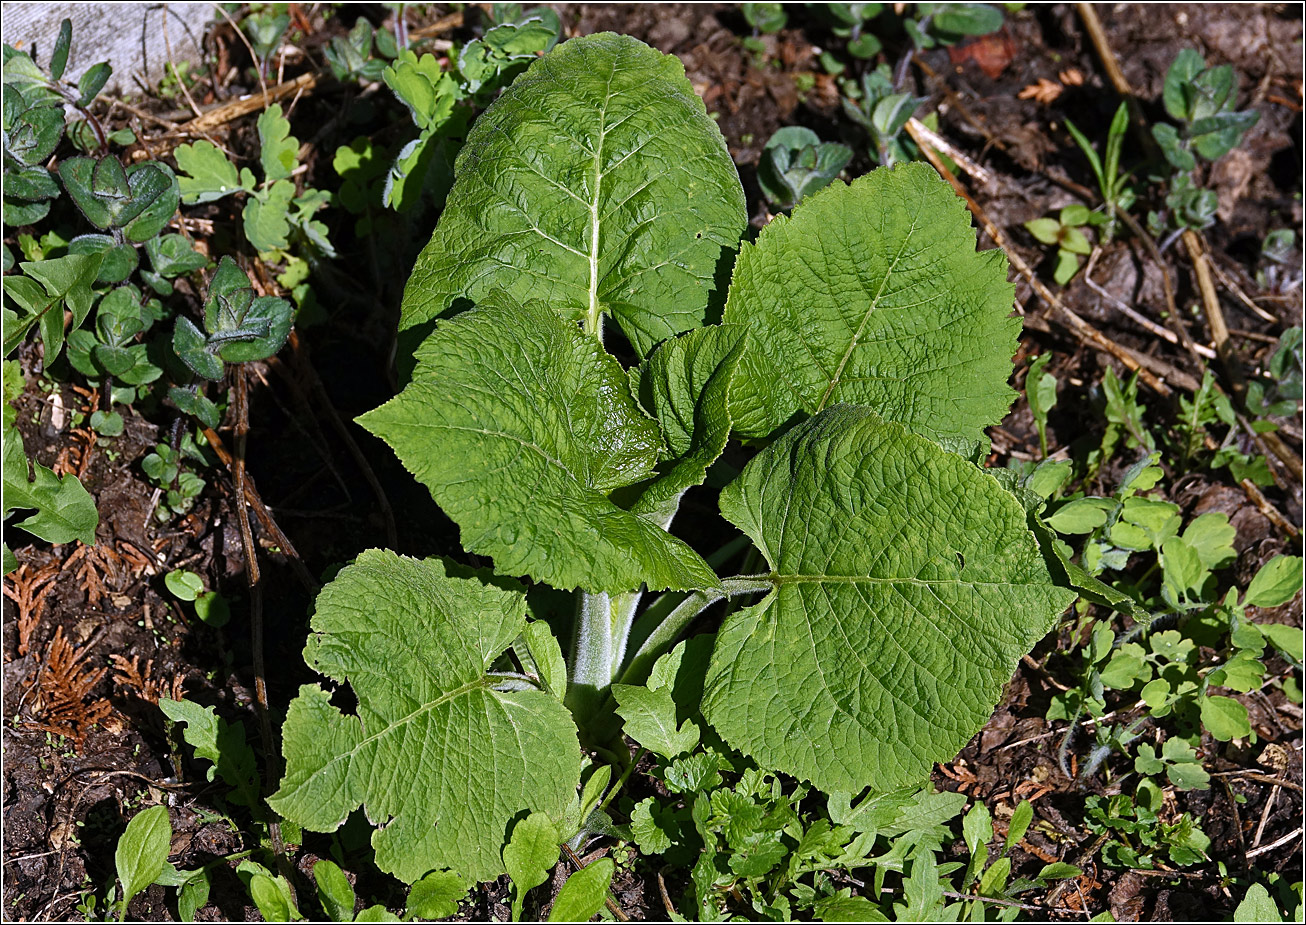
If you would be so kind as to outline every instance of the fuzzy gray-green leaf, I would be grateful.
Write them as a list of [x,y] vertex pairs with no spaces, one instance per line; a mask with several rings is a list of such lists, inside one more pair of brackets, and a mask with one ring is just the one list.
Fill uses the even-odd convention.
[[471,578],[449,577],[441,561],[404,559],[390,552],[371,550],[341,572],[320,594],[305,657],[311,666],[339,682],[349,682],[358,700],[357,715],[343,715],[319,685],[304,685],[291,705],[284,729],[285,776],[269,803],[280,814],[314,831],[334,831],[360,804],[379,829],[373,837],[378,867],[410,883],[436,868],[448,868],[471,880],[491,879],[504,871],[500,854],[511,819],[531,809],[559,819],[574,799],[581,769],[576,728],[562,703],[543,691],[499,691],[485,671],[525,628],[525,595]]
[[883,790],[924,781],[933,762],[951,758],[985,722],[1020,657],[1046,632],[1074,595],[1054,586],[1018,502],[978,468],[897,424],[882,421],[864,408],[837,406],[795,428],[757,457],[721,495],[722,513],[751,537],[770,565],[775,588],[762,602],[728,618],[720,633],[705,688],[703,713],[726,740],[765,766],[779,768],[829,791]]
[[1001,420],[1015,395],[1007,384],[1020,323],[1011,316],[1014,289],[1006,280],[1006,263],[1000,250],[978,253],[964,202],[925,164],[878,169],[847,186],[839,182],[799,204],[791,217],[777,217],[752,244],[744,244],[736,263],[724,320],[747,328],[750,343],[732,386],[731,405],[736,430],[751,436],[766,436],[798,410],[813,414],[837,402],[867,405],[882,417],[954,446],[973,446],[987,426]]
[[493,557],[500,573],[526,574],[557,587],[620,593],[640,587],[685,589],[717,586],[716,576],[695,551],[648,520],[617,506],[606,493],[649,477],[663,447],[657,425],[634,404],[622,367],[597,342],[538,302],[520,307],[498,292],[476,309],[441,324],[419,349],[413,379],[401,395],[359,419],[365,427],[384,439],[461,529],[462,546],[472,552]]
[[746,225],[744,194],[723,138],[686,79],[681,62],[629,37],[604,33],[570,40],[534,63],[475,123],[455,164],[456,181],[431,241],[419,257],[405,292],[401,327],[410,327],[448,312],[460,298],[478,302],[493,289],[503,289],[520,301],[542,299],[566,318],[612,316],[641,355],[669,336],[701,325],[721,254],[734,248]]

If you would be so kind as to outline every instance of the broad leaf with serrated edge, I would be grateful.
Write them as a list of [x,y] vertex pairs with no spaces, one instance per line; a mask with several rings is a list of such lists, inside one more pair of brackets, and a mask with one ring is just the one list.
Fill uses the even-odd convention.
[[1075,595],[1053,585],[1019,503],[979,468],[863,408],[837,406],[796,427],[754,459],[721,496],[722,513],[751,537],[770,565],[775,588],[762,602],[727,618],[718,639],[704,693],[703,714],[731,745],[769,766],[809,780],[824,791],[886,790],[924,780],[933,762],[951,758],[986,721],[1020,657],[1046,632]]
[[460,298],[478,302],[493,289],[504,289],[518,300],[541,299],[568,318],[612,316],[641,356],[670,335],[701,326],[721,254],[734,248],[746,225],[745,199],[725,142],[684,75],[681,62],[629,37],[605,33],[570,40],[536,62],[474,123],[455,165],[455,183],[431,241],[418,258],[405,292],[401,327],[411,327],[448,312]]
[[752,244],[744,244],[736,263],[724,318],[747,329],[750,339],[730,396],[735,429],[749,436],[764,436],[799,410],[813,414],[837,402],[867,405],[881,416],[958,448],[974,446],[985,427],[1002,419],[1015,394],[1007,385],[1020,322],[1011,316],[1014,289],[1006,280],[1006,263],[1000,249],[978,253],[965,205],[927,164],[878,169],[847,186],[839,182],[799,204],[790,218],[777,217]]
[[399,396],[358,420],[388,444],[461,529],[462,546],[472,552],[493,557],[500,573],[526,574],[557,587],[609,592],[630,591],[645,583],[652,589],[716,587],[717,577],[695,551],[648,520],[617,507],[606,493],[649,477],[662,448],[658,428],[634,403],[622,368],[597,342],[538,302],[519,307],[498,292],[475,310],[441,323],[419,348],[413,379]]
[[468,879],[490,880],[504,871],[500,853],[511,820],[531,809],[559,819],[574,798],[580,775],[580,754],[575,726],[562,703],[543,691],[498,691],[486,670],[525,628],[525,595],[471,578],[450,577],[441,561],[407,559],[386,551],[369,550],[339,574],[320,594],[305,655],[308,664],[340,683],[349,682],[358,700],[358,715],[343,715],[331,702],[330,694],[317,685],[304,685],[290,707],[283,734],[286,771],[279,790],[268,801],[275,811],[313,831],[333,831],[361,804],[372,823],[385,826],[372,836],[378,867],[410,883],[436,868],[451,868]]

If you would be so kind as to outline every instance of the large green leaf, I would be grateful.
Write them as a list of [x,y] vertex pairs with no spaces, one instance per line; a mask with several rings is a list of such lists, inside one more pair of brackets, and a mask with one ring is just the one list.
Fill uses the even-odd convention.
[[358,420],[392,446],[407,468],[430,489],[434,498],[460,527],[464,549],[493,557],[500,573],[528,575],[557,587],[619,593],[640,587],[685,589],[717,586],[717,577],[692,549],[648,520],[617,506],[606,493],[649,477],[663,447],[656,423],[641,413],[630,394],[624,371],[597,341],[537,302],[520,307],[498,292],[472,311],[442,323],[419,349],[413,379],[399,396]]
[[575,725],[558,699],[541,691],[498,691],[486,670],[525,628],[525,595],[472,578],[448,577],[440,560],[411,560],[387,551],[369,550],[338,575],[320,594],[305,655],[308,664],[340,683],[349,682],[358,700],[357,715],[343,715],[331,702],[331,694],[316,685],[304,685],[290,707],[284,728],[285,778],[269,802],[275,811],[311,830],[334,831],[360,804],[379,829],[372,838],[379,867],[411,884],[432,869],[449,868],[468,878],[490,880],[505,870],[500,855],[510,821],[531,809],[560,819],[579,784],[580,754]]
[[1006,263],[1000,249],[978,253],[965,205],[928,165],[916,163],[876,170],[848,186],[839,182],[799,204],[790,218],[777,217],[751,245],[744,244],[735,267],[724,319],[747,328],[751,340],[733,386],[731,403],[736,431],[763,437],[798,410],[815,413],[836,402],[869,405],[882,417],[958,447],[973,446],[985,427],[1002,419],[1015,394],[1006,384],[1021,323],[1012,316],[1013,288],[1006,281]]
[[934,761],[950,759],[987,720],[1018,660],[1049,628],[1075,595],[1053,585],[1019,503],[978,467],[864,408],[836,406],[792,430],[757,457],[721,495],[721,512],[750,536],[770,565],[775,588],[761,603],[731,616],[721,630],[705,688],[703,713],[728,742],[760,762],[810,780],[824,791],[884,790],[923,781]]
[[605,313],[614,318],[641,356],[665,338],[701,325],[721,254],[734,248],[747,223],[743,190],[723,139],[687,80],[681,62],[632,38],[606,33],[569,40],[533,64],[475,123],[455,164],[455,183],[432,239],[418,259],[405,291],[401,327],[411,327],[448,312],[461,299],[478,302],[493,289],[503,289],[520,301],[543,298],[556,312],[573,319]]

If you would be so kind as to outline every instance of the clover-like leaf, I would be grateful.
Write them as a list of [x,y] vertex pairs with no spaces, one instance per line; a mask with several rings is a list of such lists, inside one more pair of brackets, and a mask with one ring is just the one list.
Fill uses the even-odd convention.
[[268,190],[250,197],[242,210],[243,226],[246,238],[260,252],[288,247],[290,230],[289,211],[295,191],[293,183],[286,180],[277,180]]
[[[127,167],[128,180],[135,191],[132,195],[152,197],[142,211],[124,227],[124,233],[129,241],[139,243],[151,240],[171,221],[177,210],[180,200],[180,186],[175,175],[167,165],[160,162],[148,161]],[[147,172],[151,175],[144,180],[138,180],[137,175]]]
[[194,248],[188,239],[180,234],[169,234],[151,238],[145,244],[145,250],[156,273],[164,278],[171,279],[203,268],[208,265],[208,258]]
[[721,512],[751,537],[770,565],[774,589],[762,602],[728,618],[720,633],[705,688],[702,712],[727,741],[765,766],[785,770],[827,791],[884,790],[924,780],[932,763],[952,757],[985,722],[1019,659],[1046,632],[1075,595],[1053,584],[1019,503],[980,469],[895,423],[882,421],[865,409],[839,405],[796,427],[754,459],[721,496]]
[[[45,163],[53,154],[63,136],[65,124],[65,118],[62,107],[38,103],[20,113],[5,134],[5,153],[11,157],[21,166],[36,167]],[[5,170],[5,194],[14,195],[9,189],[8,169]],[[7,93],[18,94],[14,89]]]
[[223,362],[209,350],[207,338],[189,318],[179,316],[176,323],[172,345],[175,353],[196,375],[212,380],[220,380],[223,375]]
[[985,427],[1001,419],[1015,394],[1006,384],[1020,324],[1011,314],[1013,294],[1001,250],[978,253],[965,205],[928,165],[915,163],[876,170],[848,186],[838,182],[798,205],[791,218],[778,217],[739,252],[724,318],[747,329],[751,339],[732,386],[731,405],[736,431],[763,437],[798,410],[813,413],[839,401],[870,406],[882,417],[961,448],[976,444]]
[[691,548],[644,518],[616,506],[606,493],[649,477],[663,445],[655,423],[643,415],[631,397],[622,367],[598,343],[539,302],[516,306],[508,296],[497,292],[474,310],[440,324],[419,349],[412,381],[398,397],[358,419],[363,426],[386,441],[460,528],[463,547],[493,558],[500,573],[528,575],[557,587],[620,593],[640,587],[685,589],[717,586],[716,575]]
[[297,164],[299,143],[297,139],[290,135],[290,122],[283,116],[280,104],[274,104],[260,114],[257,124],[257,129],[260,141],[260,161],[266,181],[289,179]]
[[197,204],[213,201],[238,191],[252,192],[255,185],[254,175],[248,168],[238,171],[222,151],[210,142],[201,140],[194,143],[179,146],[174,153],[180,173],[178,180],[182,199],[186,204]]
[[407,328],[446,313],[461,297],[478,303],[492,289],[502,289],[519,301],[541,299],[562,316],[598,322],[601,314],[611,315],[641,356],[670,335],[701,326],[721,255],[735,247],[747,222],[742,187],[721,135],[687,80],[681,63],[631,38],[604,33],[570,40],[538,60],[475,122],[456,163],[454,185],[432,239],[420,255],[405,291],[401,326]]
[[407,559],[386,551],[369,550],[341,572],[320,594],[305,655],[308,664],[340,683],[350,683],[359,703],[357,715],[343,715],[319,685],[304,685],[291,705],[284,729],[285,776],[269,803],[280,814],[313,831],[334,831],[360,804],[379,829],[372,838],[378,867],[410,883],[436,868],[449,868],[470,879],[488,880],[505,871],[500,852],[511,820],[532,810],[560,819],[580,783],[580,754],[576,728],[563,704],[543,691],[499,691],[486,671],[525,627],[525,594],[473,578],[450,577],[441,561]]

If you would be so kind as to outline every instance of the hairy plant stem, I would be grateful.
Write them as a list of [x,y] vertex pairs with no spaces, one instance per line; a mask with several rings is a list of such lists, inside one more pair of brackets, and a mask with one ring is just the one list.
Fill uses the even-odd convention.
[[650,607],[648,612],[655,615],[656,623],[644,624],[648,631],[625,668],[613,681],[620,683],[639,684],[646,680],[655,661],[672,646],[679,635],[692,621],[718,600],[769,591],[776,587],[773,578],[767,575],[749,575],[722,580],[720,589],[710,589],[691,592],[662,615],[660,606],[665,599],[670,603],[669,595],[661,598]]

